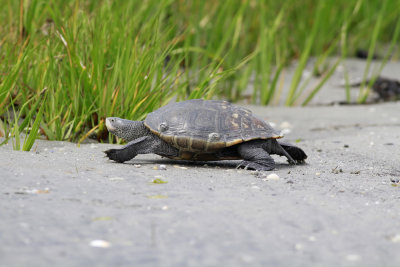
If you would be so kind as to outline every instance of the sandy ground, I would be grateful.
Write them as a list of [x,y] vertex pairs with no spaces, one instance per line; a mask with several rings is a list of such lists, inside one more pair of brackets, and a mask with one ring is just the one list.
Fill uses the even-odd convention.
[[[275,157],[278,164],[275,171],[262,173],[235,169],[237,162],[233,161],[194,164],[167,160],[155,155],[144,155],[122,165],[106,159],[102,151],[118,145],[86,144],[79,147],[72,143],[37,141],[32,152],[13,151],[11,145],[0,146],[0,266],[277,266],[400,266],[400,163],[400,102],[394,103],[357,106],[326,106],[295,108],[247,106],[257,114],[287,133],[285,139],[301,146],[309,156],[305,165],[289,166],[284,158]],[[273,173],[279,176],[272,179],[267,176]],[[166,183],[154,183],[154,179],[160,179]],[[164,164],[167,170],[159,169]]]

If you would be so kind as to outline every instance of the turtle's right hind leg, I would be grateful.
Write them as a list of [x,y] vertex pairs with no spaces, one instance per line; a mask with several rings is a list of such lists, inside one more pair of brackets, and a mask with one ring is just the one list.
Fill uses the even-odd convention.
[[279,143],[282,147],[292,158],[298,162],[304,162],[304,161],[307,157],[306,153],[300,148],[296,146],[286,142],[279,141]]

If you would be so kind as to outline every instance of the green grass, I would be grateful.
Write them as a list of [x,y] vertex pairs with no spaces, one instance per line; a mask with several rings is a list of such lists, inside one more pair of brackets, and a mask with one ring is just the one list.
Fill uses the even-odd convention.
[[[180,1],[164,0],[132,1],[66,0],[0,0],[0,103],[0,131],[17,141],[21,132],[27,132],[25,149],[31,149],[39,128],[48,140],[83,141],[87,136],[95,134],[99,140],[108,140],[103,119],[109,116],[116,116],[132,119],[143,119],[147,113],[163,105],[175,96],[179,100],[191,98],[225,98],[231,101],[241,100],[248,85],[253,84],[252,102],[268,105],[278,98],[283,98],[286,105],[307,105],[345,58],[354,55],[356,48],[366,49],[372,54],[390,43],[390,48],[384,59],[384,64],[389,58],[389,53],[398,55],[398,44],[400,1],[358,0],[319,1],[315,0],[260,1],[248,0],[207,1],[196,0]],[[302,80],[302,74],[311,56],[315,58],[314,74],[320,76],[320,82],[312,87]],[[281,94],[281,83],[286,68],[295,62],[297,67],[287,95]],[[365,102],[369,89],[360,88],[359,102]],[[22,123],[6,115],[14,111]],[[365,73],[368,73],[372,58],[368,58]],[[383,66],[373,72],[378,76]],[[331,57],[338,59],[329,64]],[[351,74],[345,72],[346,81]]]

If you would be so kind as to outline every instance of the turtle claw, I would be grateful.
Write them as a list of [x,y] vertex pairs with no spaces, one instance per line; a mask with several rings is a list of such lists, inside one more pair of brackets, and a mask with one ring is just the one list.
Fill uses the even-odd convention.
[[297,164],[301,165],[306,163],[305,160],[296,160],[296,164]]
[[290,160],[288,157],[287,162],[291,165],[295,165],[298,163],[296,161],[290,158]]
[[246,170],[266,171],[270,171],[274,169],[275,168],[275,164],[267,164],[269,165],[264,164],[260,164],[256,162],[250,161],[242,161],[237,165],[236,169],[240,168],[244,168]]

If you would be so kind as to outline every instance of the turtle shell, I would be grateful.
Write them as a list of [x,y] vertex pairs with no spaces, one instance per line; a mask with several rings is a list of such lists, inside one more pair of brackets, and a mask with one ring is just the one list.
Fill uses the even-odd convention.
[[251,111],[245,108],[234,105],[226,101],[195,99],[169,104],[149,114],[144,122],[145,126],[165,141],[183,151],[211,153],[218,150],[244,142],[256,139],[281,138],[280,133],[274,130],[269,124],[253,115]]

